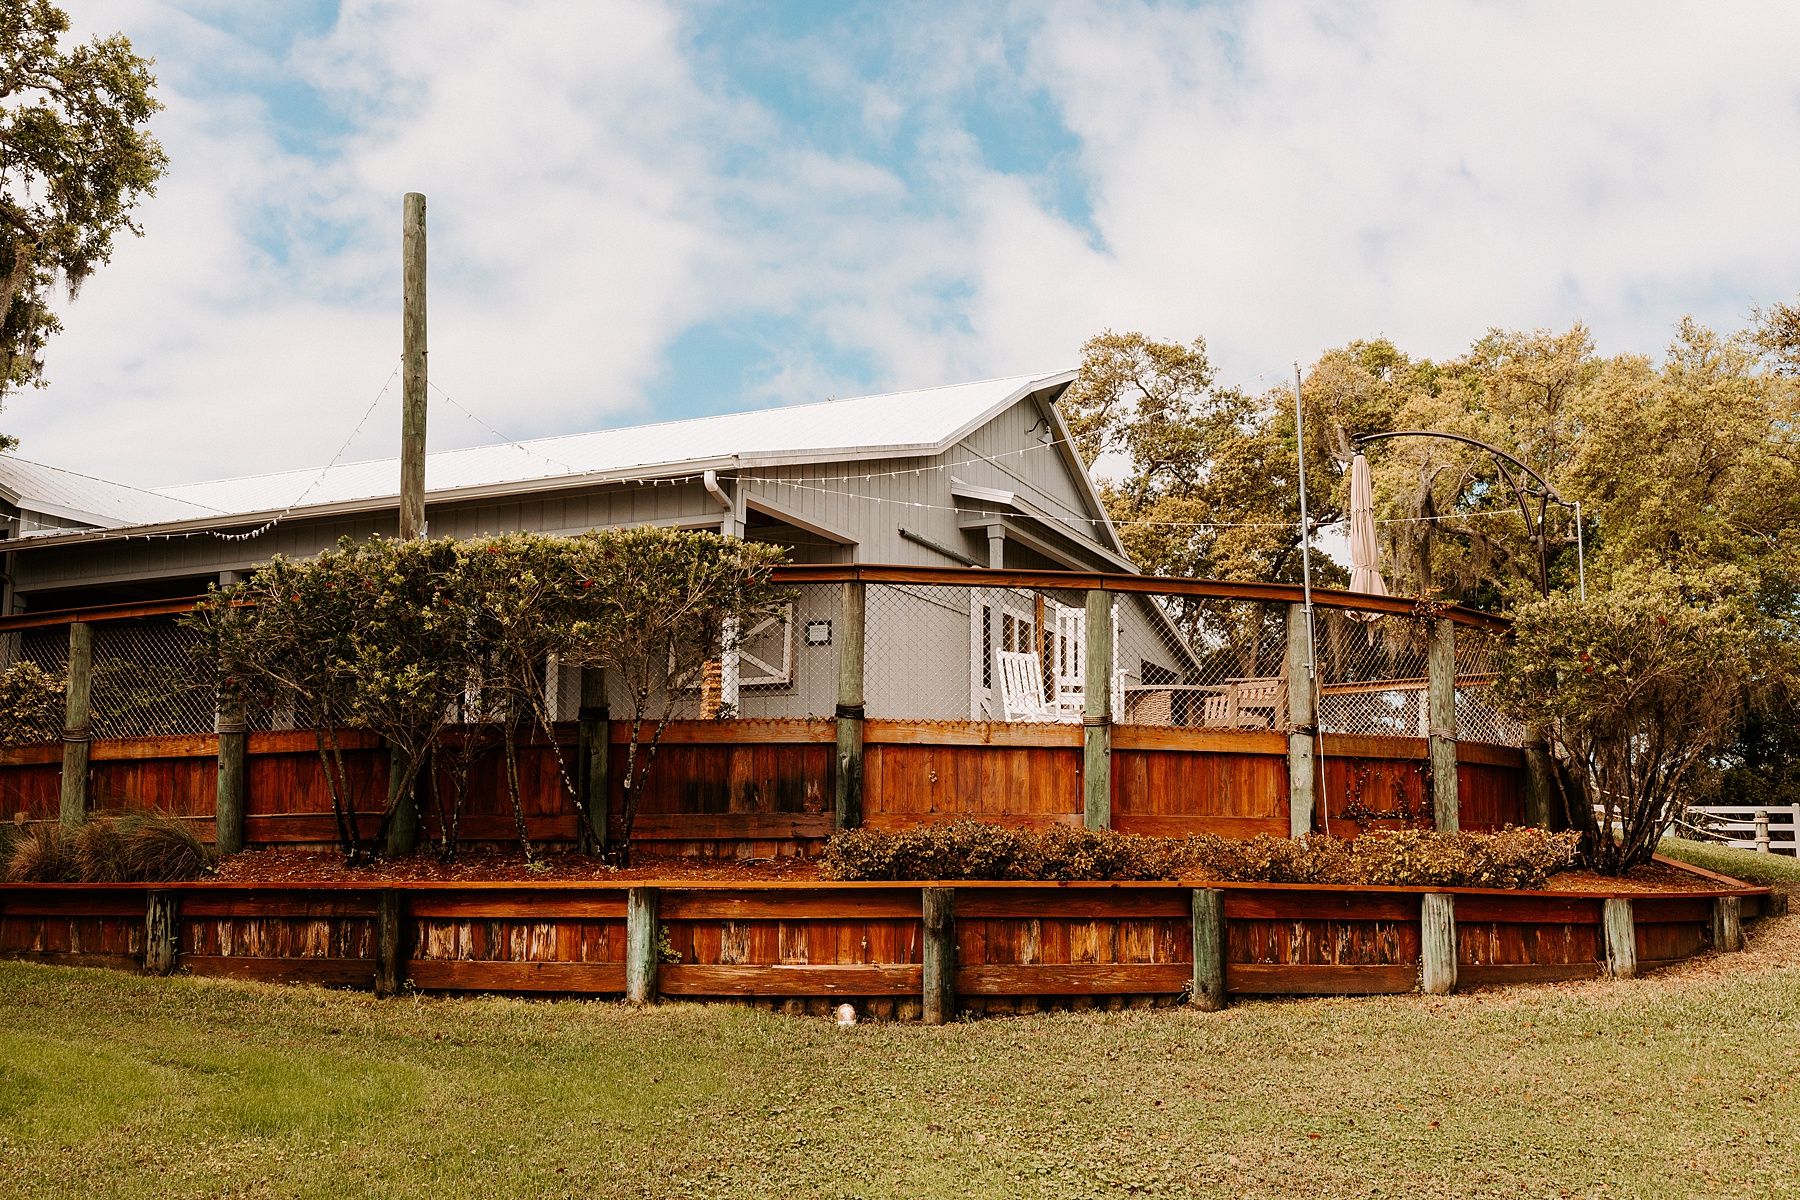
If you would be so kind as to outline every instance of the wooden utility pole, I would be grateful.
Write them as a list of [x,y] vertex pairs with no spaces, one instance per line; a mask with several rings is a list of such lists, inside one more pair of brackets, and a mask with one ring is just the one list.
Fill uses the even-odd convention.
[[60,824],[70,827],[86,822],[89,805],[89,768],[92,737],[90,695],[92,676],[92,625],[75,621],[69,627],[69,654],[66,678],[60,808]]
[[[422,193],[410,192],[404,196],[403,235],[403,291],[402,430],[398,534],[402,541],[420,538],[425,534],[424,503],[427,413],[426,202]],[[400,752],[390,747],[390,794],[387,800],[392,813],[386,847],[389,854],[409,854],[416,845],[418,814],[414,796],[403,796],[394,791],[406,770]],[[429,786],[425,773],[434,769],[428,762],[415,777],[415,788]]]
[[426,207],[424,194],[413,192],[405,194],[403,228],[403,418],[401,460],[399,535],[403,541],[423,536],[425,527],[424,504],[427,409]]

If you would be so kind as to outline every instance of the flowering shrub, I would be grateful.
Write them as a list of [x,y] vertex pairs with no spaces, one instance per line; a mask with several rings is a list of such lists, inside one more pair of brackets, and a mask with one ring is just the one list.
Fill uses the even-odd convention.
[[1161,838],[1061,827],[1027,830],[967,821],[888,832],[863,829],[841,831],[828,842],[822,862],[823,875],[834,880],[921,880],[1110,881],[1188,879],[1228,882],[1307,883],[1383,886],[1534,888],[1543,886],[1550,875],[1575,864],[1578,835],[1512,827],[1496,833],[1441,832],[1426,830],[1373,831],[1350,841],[1316,835],[1296,840],[1263,835],[1244,840],[1200,834],[1184,838]]

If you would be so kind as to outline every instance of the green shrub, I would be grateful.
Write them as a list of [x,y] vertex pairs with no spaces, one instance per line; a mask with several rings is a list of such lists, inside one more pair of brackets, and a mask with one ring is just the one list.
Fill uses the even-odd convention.
[[53,741],[60,736],[64,713],[64,696],[62,682],[33,662],[22,661],[0,669],[0,745],[21,745]]
[[1371,832],[1351,841],[1315,836],[1297,840],[1262,835],[1244,840],[1203,834],[1177,839],[1061,827],[1030,831],[968,821],[889,832],[861,829],[839,832],[828,842],[821,865],[825,878],[837,880],[991,880],[1034,881],[1203,879],[1226,882],[1303,883],[1385,886],[1536,888],[1575,862],[1578,836],[1515,827],[1489,834],[1412,830]]

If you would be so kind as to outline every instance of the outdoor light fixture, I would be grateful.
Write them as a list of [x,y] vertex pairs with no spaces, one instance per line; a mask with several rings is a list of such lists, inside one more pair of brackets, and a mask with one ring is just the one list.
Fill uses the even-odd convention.
[[1035,433],[1042,425],[1042,432],[1038,434],[1038,440],[1045,445],[1053,444],[1055,440],[1055,435],[1047,416],[1040,416],[1039,420],[1035,422],[1028,428],[1027,433]]
[[832,624],[830,620],[814,620],[806,622],[804,630],[804,641],[807,646],[826,646],[831,644],[831,634]]

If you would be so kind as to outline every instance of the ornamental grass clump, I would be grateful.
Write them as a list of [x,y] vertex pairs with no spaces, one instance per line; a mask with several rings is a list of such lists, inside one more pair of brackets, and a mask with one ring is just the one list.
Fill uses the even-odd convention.
[[18,831],[6,860],[5,878],[10,882],[154,883],[197,879],[211,871],[217,857],[181,819],[160,813],[123,813],[94,816],[71,830],[54,823],[41,823]]
[[1061,827],[1032,831],[968,821],[890,832],[860,829],[836,833],[827,845],[821,871],[828,880],[897,880],[1105,881],[1204,880],[1223,882],[1452,887],[1539,888],[1551,875],[1576,863],[1578,834],[1509,828],[1496,833],[1442,833],[1425,830],[1374,831],[1351,841],[1316,835],[1294,840],[1265,835],[1244,839],[1197,835],[1176,839]]

